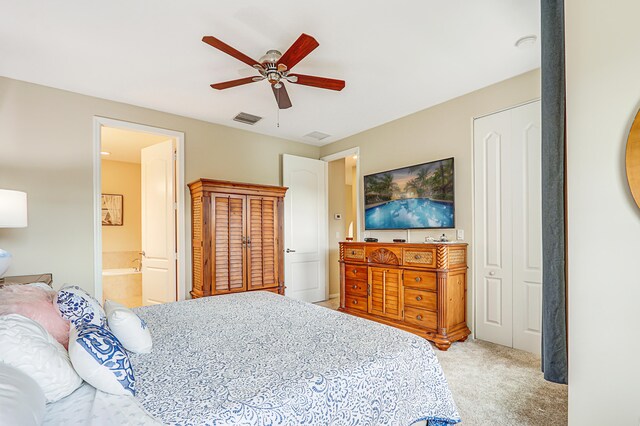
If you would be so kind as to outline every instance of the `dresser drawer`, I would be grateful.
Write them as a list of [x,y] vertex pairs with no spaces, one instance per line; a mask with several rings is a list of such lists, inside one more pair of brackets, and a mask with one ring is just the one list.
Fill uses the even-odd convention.
[[368,301],[367,297],[350,295],[346,295],[345,300],[345,308],[365,312],[367,312],[368,307],[367,306]]
[[367,266],[358,266],[351,264],[345,264],[345,276],[346,280],[357,280],[368,281],[368,270]]
[[367,282],[363,281],[350,279],[345,279],[345,292],[347,296],[367,296]]
[[434,329],[438,328],[437,327],[437,313],[421,309],[405,306],[404,313],[404,321],[408,323],[422,327]]
[[404,288],[404,301],[405,305],[409,305],[416,308],[425,309],[431,311],[437,311],[437,298],[436,293],[432,292],[408,288]]
[[408,265],[434,268],[436,265],[436,248],[427,248],[423,249],[417,248],[419,249],[403,249],[403,264]]
[[436,279],[436,272],[431,272],[421,271],[405,270],[404,273],[403,285],[406,287],[413,287],[421,289],[433,290],[434,292],[437,288]]
[[365,259],[365,253],[364,246],[344,246],[343,260],[362,261],[366,260]]

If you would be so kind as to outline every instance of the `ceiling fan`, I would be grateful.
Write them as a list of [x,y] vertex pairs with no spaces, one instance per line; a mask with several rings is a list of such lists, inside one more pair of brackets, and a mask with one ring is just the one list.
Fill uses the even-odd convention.
[[284,54],[276,50],[270,50],[257,61],[242,53],[213,36],[204,36],[202,41],[223,52],[243,62],[256,69],[261,75],[212,84],[212,88],[220,90],[260,81],[267,80],[270,84],[279,108],[286,109],[292,106],[289,96],[284,85],[284,81],[292,83],[339,91],[345,87],[345,81],[321,77],[290,73],[291,69],[316,48],[320,45],[314,38],[306,34],[302,34]]

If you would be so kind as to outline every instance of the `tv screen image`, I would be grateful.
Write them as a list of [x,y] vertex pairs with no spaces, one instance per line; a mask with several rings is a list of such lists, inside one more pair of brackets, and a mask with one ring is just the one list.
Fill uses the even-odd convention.
[[450,158],[364,176],[365,212],[365,230],[427,229],[455,228],[455,209],[454,200],[454,158]]

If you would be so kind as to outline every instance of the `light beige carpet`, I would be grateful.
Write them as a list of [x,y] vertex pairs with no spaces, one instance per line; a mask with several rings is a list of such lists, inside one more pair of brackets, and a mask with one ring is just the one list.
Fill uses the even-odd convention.
[[546,425],[567,425],[567,387],[545,381],[540,370],[540,358],[530,353],[478,340],[454,343],[448,351],[444,352],[436,350],[436,354],[441,364],[463,421],[462,425]]
[[[478,340],[470,340],[462,343],[456,342],[445,352],[434,349],[443,369],[462,419],[463,426],[517,426],[536,425],[547,426],[567,424],[567,387],[545,381],[540,370],[540,359],[532,354],[522,351]],[[317,304],[332,309],[337,309],[339,302],[337,298]]]

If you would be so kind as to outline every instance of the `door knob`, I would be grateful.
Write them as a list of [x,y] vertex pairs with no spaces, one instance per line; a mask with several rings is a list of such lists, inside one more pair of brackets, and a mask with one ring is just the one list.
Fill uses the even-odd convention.
[[494,276],[495,275],[495,271],[490,271],[489,274],[490,276]]
[[146,257],[146,255],[145,251],[142,251],[138,253],[140,254],[140,255],[144,257]]
[[286,249],[286,253],[291,253],[296,251],[294,250],[292,250],[288,248]]

